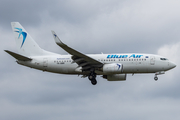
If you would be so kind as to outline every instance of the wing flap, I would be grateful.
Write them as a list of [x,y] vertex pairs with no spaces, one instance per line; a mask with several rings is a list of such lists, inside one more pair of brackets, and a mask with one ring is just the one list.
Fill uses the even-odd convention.
[[8,50],[3,50],[6,52],[16,59],[18,60],[25,61],[31,61],[32,59],[21,55],[10,51]]

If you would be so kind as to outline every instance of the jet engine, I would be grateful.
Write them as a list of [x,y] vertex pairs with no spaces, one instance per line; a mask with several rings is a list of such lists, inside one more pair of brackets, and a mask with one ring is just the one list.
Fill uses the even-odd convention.
[[108,74],[116,73],[114,74],[116,74],[124,72],[123,71],[123,65],[120,63],[112,63],[108,64],[104,64],[103,69],[103,73]]
[[107,79],[109,81],[125,81],[126,79],[126,74],[115,74],[111,75],[103,75],[103,78]]

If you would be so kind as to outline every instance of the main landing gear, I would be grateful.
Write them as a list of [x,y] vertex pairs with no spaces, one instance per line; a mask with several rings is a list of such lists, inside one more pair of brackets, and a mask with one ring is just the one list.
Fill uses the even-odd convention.
[[96,77],[96,73],[94,71],[90,73],[88,77],[92,84],[92,85],[96,85],[97,84]]

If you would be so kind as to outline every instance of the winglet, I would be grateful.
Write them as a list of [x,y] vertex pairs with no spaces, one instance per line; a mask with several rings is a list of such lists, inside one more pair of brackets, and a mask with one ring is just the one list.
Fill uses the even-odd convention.
[[51,31],[53,35],[54,39],[56,43],[56,44],[61,45],[63,45],[63,42],[62,42],[54,31]]

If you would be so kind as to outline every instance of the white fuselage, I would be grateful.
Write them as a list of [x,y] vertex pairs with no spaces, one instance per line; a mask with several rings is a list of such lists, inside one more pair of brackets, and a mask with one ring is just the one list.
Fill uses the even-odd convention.
[[51,31],[54,39],[57,45],[71,55],[61,55],[49,52],[39,47],[39,46],[26,30],[22,26],[19,22],[12,22],[11,24],[15,39],[16,45],[17,45],[18,53],[7,50],[4,51],[6,52],[16,59],[19,64],[40,70],[45,71],[56,73],[65,74],[71,74],[84,75],[81,77],[88,77],[92,84],[96,86],[97,82],[96,79],[97,75],[103,75],[101,76],[109,81],[121,81],[126,80],[126,74],[143,73],[155,73],[154,80],[158,80],[157,75],[163,74],[167,71],[177,66],[165,58],[157,55],[149,54],[136,53],[126,54],[84,54],[63,43],[54,31]]
[[[175,64],[171,62],[167,59],[163,57],[157,55],[149,54],[88,54],[86,55],[105,64],[115,63],[119,63],[123,64],[123,72],[121,73],[128,73],[126,74],[133,73],[154,73],[162,71],[166,71],[171,69],[175,67]],[[30,57],[34,60],[30,61],[18,61],[18,63],[29,67],[41,70],[55,73],[66,74],[83,74],[79,66],[78,68],[78,64],[74,63],[72,59],[71,58],[72,55],[61,55],[56,54],[52,55],[44,56]],[[97,74],[105,74],[101,71],[96,71]]]

